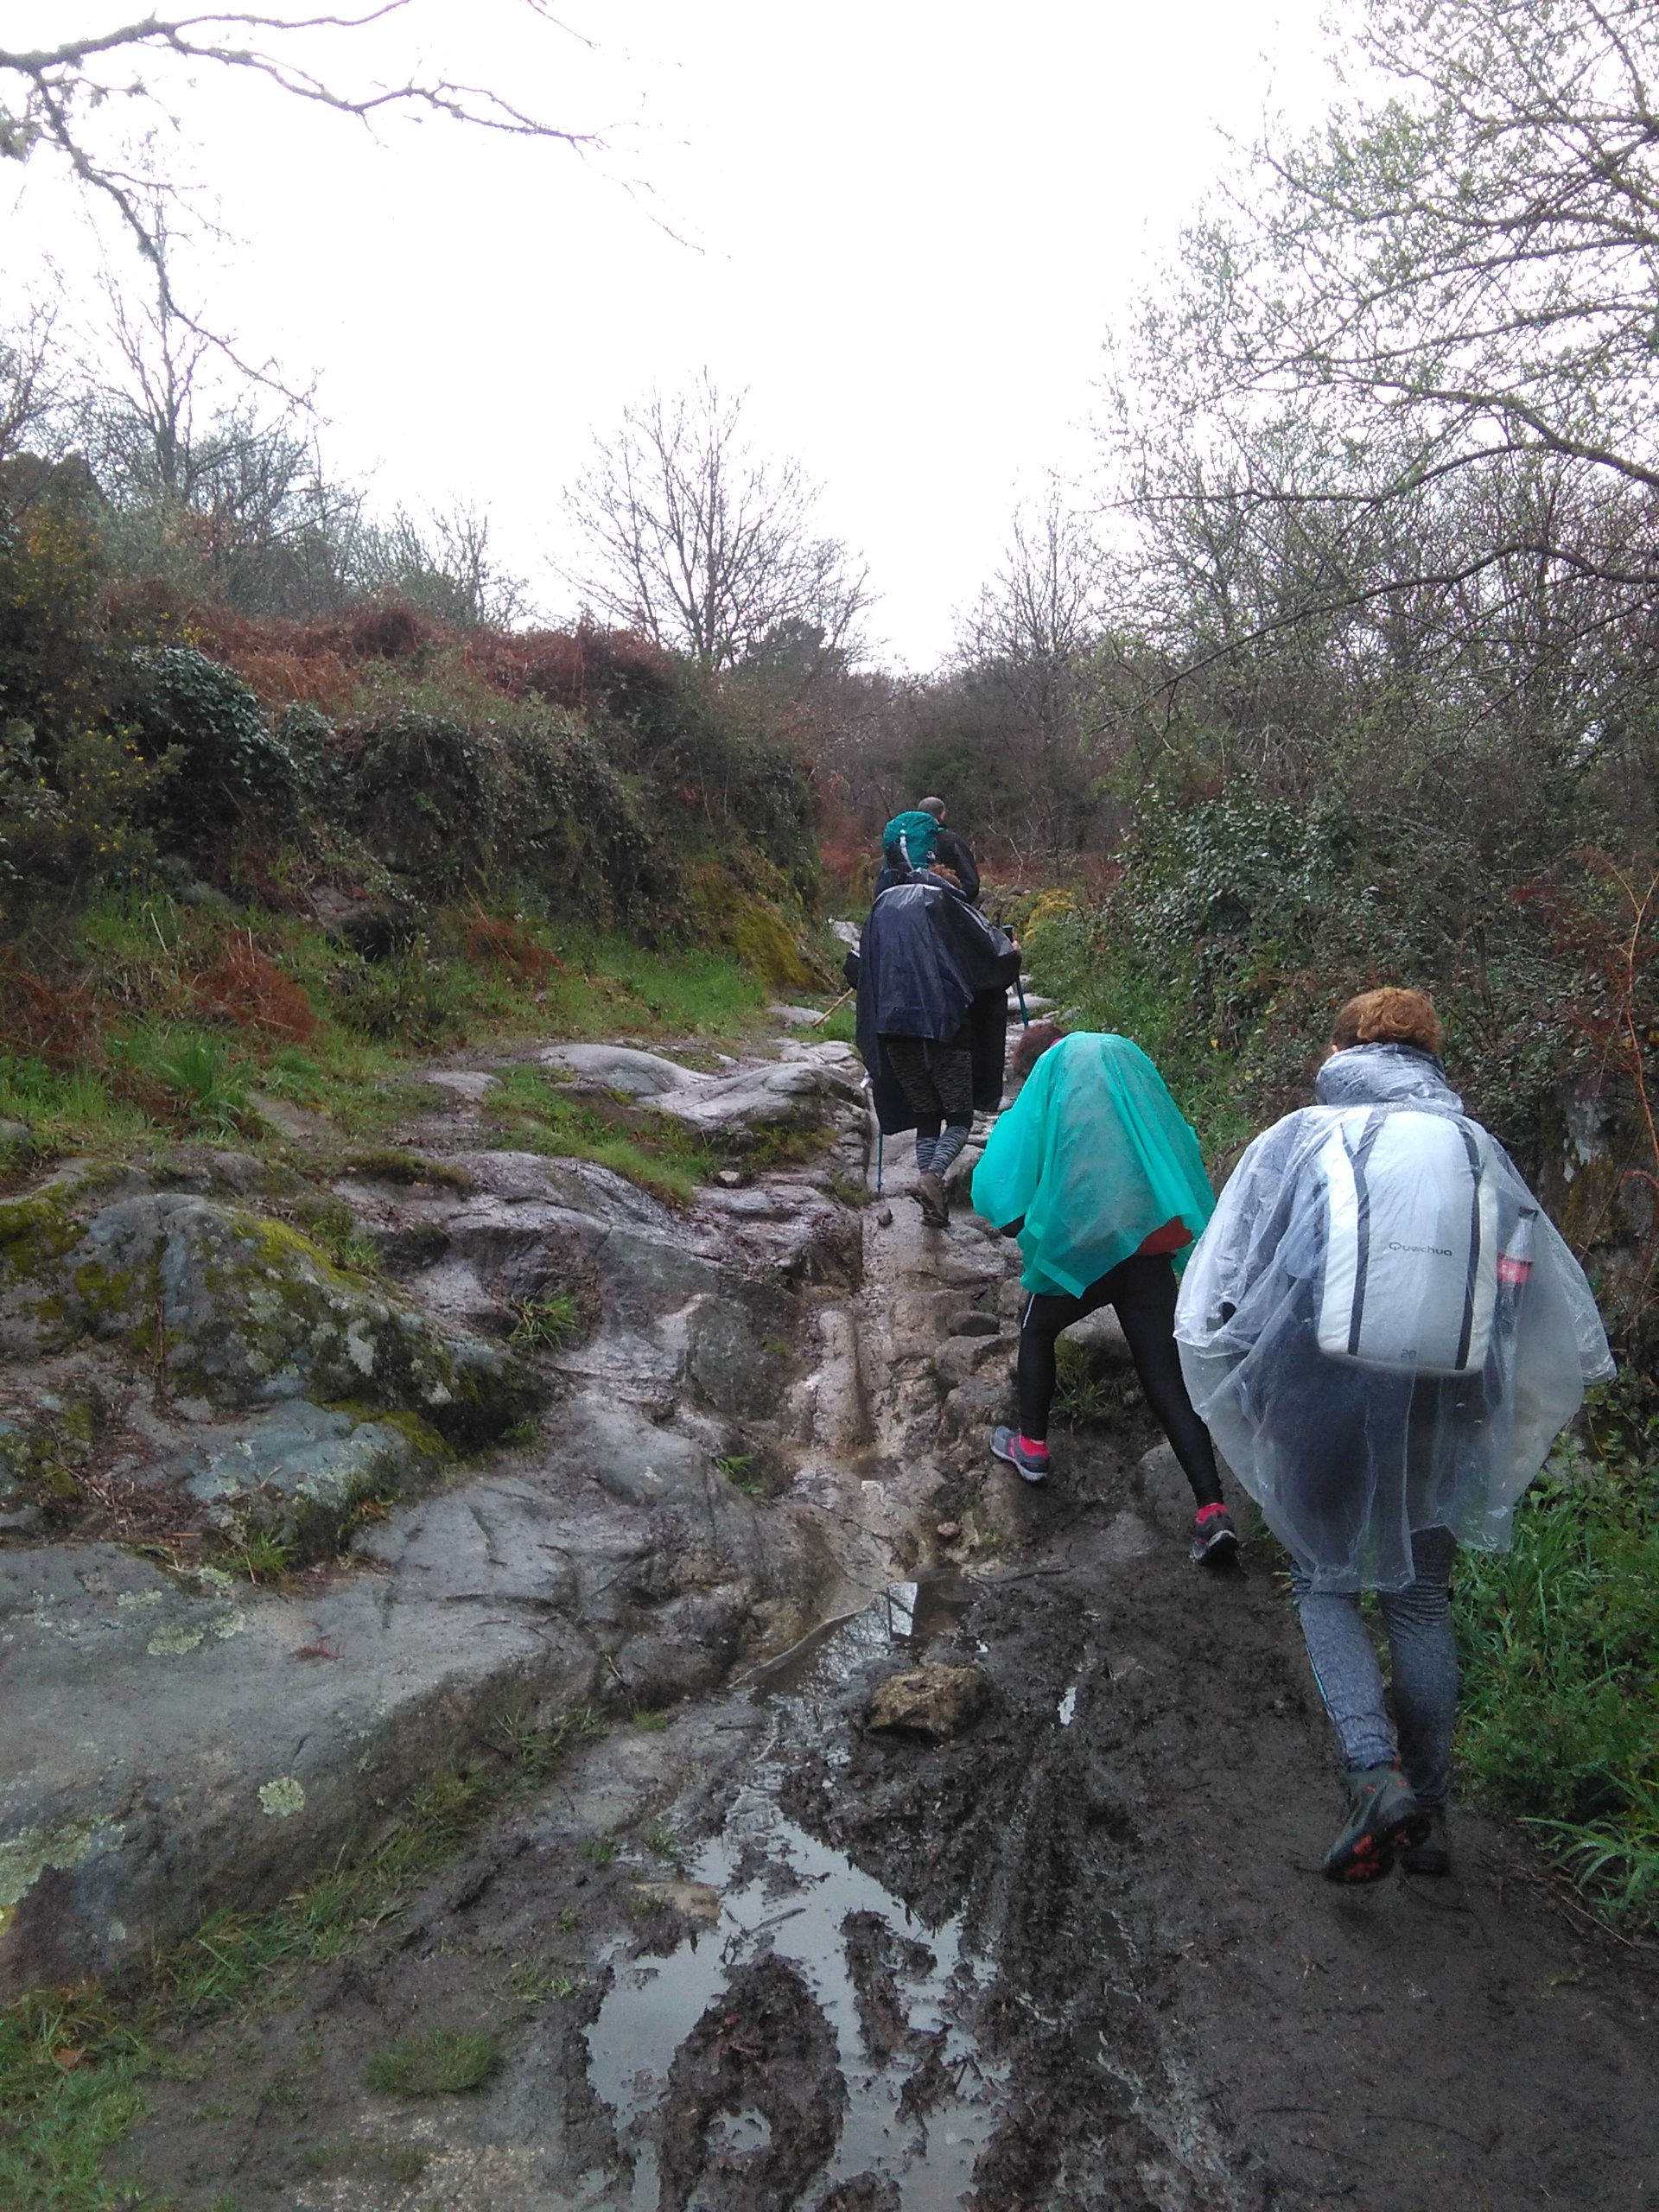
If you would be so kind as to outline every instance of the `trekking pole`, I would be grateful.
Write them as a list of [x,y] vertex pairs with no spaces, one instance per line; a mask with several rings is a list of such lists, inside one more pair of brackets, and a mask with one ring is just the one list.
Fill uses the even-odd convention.
[[1029,1027],[1029,1018],[1024,996],[1022,978],[1016,976],[1016,989],[1023,1027]]
[[811,1026],[821,1026],[830,1019],[848,999],[855,995],[855,988],[848,988]]
[[882,1194],[883,1182],[884,1136],[878,1128],[878,1151],[876,1193],[878,1197]]

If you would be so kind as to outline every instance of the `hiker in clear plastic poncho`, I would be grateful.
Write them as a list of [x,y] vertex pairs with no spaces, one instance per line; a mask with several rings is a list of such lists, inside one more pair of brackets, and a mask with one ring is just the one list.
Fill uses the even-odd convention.
[[[1602,1323],[1582,1271],[1497,1141],[1468,1117],[1443,1076],[1440,1022],[1421,993],[1393,988],[1368,992],[1343,1007],[1312,1107],[1289,1115],[1253,1142],[1238,1163],[1185,1274],[1175,1329],[1188,1388],[1224,1454],[1293,1558],[1293,1585],[1313,1669],[1344,1753],[1351,1815],[1324,1865],[1332,1880],[1366,1881],[1387,1873],[1397,1850],[1413,1872],[1447,1871],[1445,1815],[1458,1679],[1448,1585],[1457,1543],[1493,1552],[1509,1548],[1513,1510],[1592,1382],[1613,1372]],[[1377,1591],[1389,1644],[1399,1763],[1357,1592]]]
[[1212,1445],[1187,1395],[1173,1337],[1176,1255],[1203,1230],[1214,1202],[1198,1143],[1149,1058],[1128,1038],[1096,1033],[1063,1036],[1053,1024],[1031,1027],[1015,1055],[1015,1072],[1029,1072],[1018,1098],[996,1122],[973,1179],[973,1205],[982,1217],[1020,1240],[1028,1298],[1022,1315],[1018,1368],[1020,1428],[996,1428],[991,1449],[1031,1482],[1046,1480],[1050,1466],[1046,1433],[1056,1380],[1056,1341],[1060,1332],[1109,1303],[1116,1309],[1147,1402],[1169,1439],[1196,1497],[1192,1557],[1216,1567],[1236,1554],[1236,1538],[1224,1506]]

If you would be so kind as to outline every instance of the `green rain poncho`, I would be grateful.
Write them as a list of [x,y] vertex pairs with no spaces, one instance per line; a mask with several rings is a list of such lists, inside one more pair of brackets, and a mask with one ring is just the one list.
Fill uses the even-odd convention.
[[1180,1114],[1154,1065],[1134,1042],[1116,1034],[1077,1033],[1067,1036],[1040,1057],[1014,1105],[998,1119],[973,1179],[972,1201],[977,1213],[1000,1228],[1024,1217],[1019,1241],[1025,1260],[1022,1283],[1036,1294],[1078,1295],[1174,1220],[1184,1224],[1194,1239],[1203,1232],[1215,1204],[1195,1135]]

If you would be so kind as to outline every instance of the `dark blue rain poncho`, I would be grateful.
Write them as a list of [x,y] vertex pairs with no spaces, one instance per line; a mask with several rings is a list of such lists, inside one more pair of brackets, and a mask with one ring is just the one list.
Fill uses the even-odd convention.
[[863,929],[858,959],[856,1044],[869,1074],[878,1122],[885,1135],[915,1128],[918,1119],[887,1063],[880,1039],[890,1035],[921,1039],[971,1052],[976,1110],[994,1113],[1001,1104],[1007,1024],[1006,992],[1019,976],[1020,956],[1007,933],[988,922],[962,894],[935,878],[918,876],[880,893]]
[[1496,1140],[1467,1117],[1434,1058],[1408,1046],[1370,1044],[1332,1055],[1319,1076],[1316,1106],[1291,1114],[1255,1140],[1240,1160],[1184,1274],[1174,1332],[1192,1402],[1273,1530],[1322,1592],[1402,1589],[1413,1581],[1412,1532],[1444,1526],[1472,1548],[1506,1550],[1515,1505],[1581,1401],[1585,1384],[1613,1372],[1603,1326],[1584,1273]]

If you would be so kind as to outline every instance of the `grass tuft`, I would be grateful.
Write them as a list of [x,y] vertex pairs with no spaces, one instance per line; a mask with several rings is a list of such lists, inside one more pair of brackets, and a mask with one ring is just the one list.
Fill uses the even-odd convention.
[[666,1116],[586,1089],[575,1096],[532,1067],[518,1067],[499,1077],[486,1099],[484,1111],[515,1147],[549,1156],[588,1160],[606,1166],[672,1205],[686,1205],[694,1198],[697,1185],[715,1172],[714,1156],[686,1129]]
[[509,1339],[513,1344],[527,1348],[559,1349],[574,1340],[582,1328],[584,1317],[580,1301],[571,1294],[559,1294],[550,1296],[522,1300],[516,1308],[518,1319]]
[[420,2035],[400,2039],[371,2060],[365,2072],[365,2083],[372,2090],[407,2098],[465,2093],[480,2088],[499,2067],[504,2049],[499,2033],[435,2029]]

